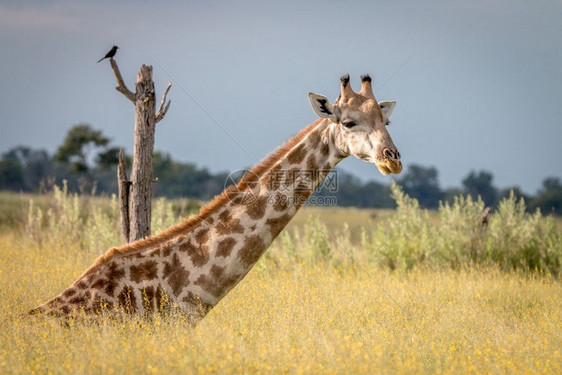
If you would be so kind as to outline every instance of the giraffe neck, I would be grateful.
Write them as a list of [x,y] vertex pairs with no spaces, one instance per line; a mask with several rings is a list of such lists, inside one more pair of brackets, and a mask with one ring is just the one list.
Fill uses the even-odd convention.
[[310,126],[294,138],[294,142],[282,147],[249,172],[236,189],[230,188],[203,209],[201,214],[169,229],[160,235],[142,240],[121,248],[112,249],[102,256],[72,285],[56,297],[35,309],[31,312],[46,312],[65,315],[74,310],[97,311],[100,306],[122,306],[132,312],[142,313],[158,309],[164,297],[176,305],[196,322],[200,319],[230,291],[249,271],[323,180],[329,172],[342,158],[335,149],[330,130],[332,125],[325,119]]
[[312,194],[330,171],[341,159],[329,137],[329,121],[320,121],[305,137],[278,160],[272,167],[258,175],[246,177],[251,181],[245,190],[231,193],[230,200],[210,217],[212,222],[193,233],[196,239],[200,233],[205,234],[205,241],[192,245],[201,247],[208,252],[209,258],[201,268],[196,270],[190,279],[193,281],[193,293],[199,295],[203,300],[211,305],[215,304],[244,277]]

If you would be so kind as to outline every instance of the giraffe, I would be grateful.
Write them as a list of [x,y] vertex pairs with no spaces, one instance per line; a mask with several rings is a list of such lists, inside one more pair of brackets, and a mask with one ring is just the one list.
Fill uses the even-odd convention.
[[326,176],[341,160],[351,155],[376,165],[382,174],[399,173],[402,169],[400,156],[386,128],[396,103],[392,101],[376,102],[369,75],[361,76],[362,86],[360,92],[353,92],[348,74],[341,78],[341,93],[333,105],[325,96],[313,93],[307,94],[312,108],[319,118],[281,146],[245,174],[237,184],[229,187],[200,210],[199,214],[188,218],[157,235],[145,238],[124,246],[111,249],[96,260],[92,266],[70,286],[54,298],[30,311],[31,315],[41,313],[63,317],[79,311],[89,314],[94,314],[107,310],[143,315],[160,311],[164,305],[178,309],[194,325],[206,315],[249,271]]

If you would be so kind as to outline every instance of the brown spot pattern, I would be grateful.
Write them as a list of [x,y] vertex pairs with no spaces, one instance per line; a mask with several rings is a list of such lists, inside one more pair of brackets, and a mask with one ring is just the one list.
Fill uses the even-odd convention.
[[201,275],[194,283],[199,286],[204,290],[214,296],[218,298],[224,295],[227,291],[231,289],[235,283],[239,280],[239,275],[224,275],[225,267],[221,267],[216,265],[212,265],[209,275]]
[[159,284],[157,287],[150,286],[140,290],[142,298],[142,301],[145,313],[157,312],[161,312],[170,306],[163,302],[167,301],[165,292]]
[[125,270],[122,268],[118,267],[116,263],[112,261],[109,265],[107,274],[107,278],[110,280],[118,281],[119,280],[125,276]]
[[273,238],[277,237],[291,219],[291,215],[286,214],[276,218],[268,219],[265,224],[270,226],[270,231]]
[[267,201],[268,197],[266,196],[261,196],[253,202],[248,205],[247,208],[246,212],[252,219],[257,220],[263,217],[265,214],[266,209],[267,205]]
[[144,262],[138,265],[132,265],[130,268],[130,277],[132,281],[138,283],[142,281],[154,280],[157,276],[157,262],[153,260]]
[[322,142],[320,146],[319,150],[322,156],[323,155],[328,155],[329,153],[329,147],[328,143],[326,143]]
[[173,244],[169,243],[164,246],[163,246],[161,250],[162,250],[162,257],[168,257],[172,251],[173,247]]
[[216,256],[228,257],[230,255],[233,248],[236,243],[235,239],[231,237],[228,237],[218,242]]
[[155,300],[156,307],[158,311],[162,311],[165,309],[170,307],[169,304],[168,296],[164,289],[159,285],[156,287]]
[[187,253],[195,267],[200,267],[206,264],[210,258],[208,248],[207,246],[194,246],[189,240],[180,246],[179,251]]
[[150,286],[143,288],[140,290],[142,299],[143,301],[143,305],[145,312],[151,312],[155,311],[155,288],[151,286]]
[[316,161],[316,156],[313,154],[309,154],[311,155],[307,158],[306,165],[307,170],[314,170],[318,169],[318,165]]
[[215,228],[218,235],[221,235],[233,233],[244,233],[244,227],[240,224],[240,220],[232,217],[228,211],[224,211],[219,217],[219,218],[223,217],[225,219],[221,219],[221,221],[216,224]]
[[119,284],[120,280],[125,276],[125,271],[123,268],[119,268],[115,262],[110,262],[106,276],[106,280],[107,284],[106,285],[105,292],[108,296],[113,297],[116,289]]
[[68,301],[69,304],[77,305],[81,305],[85,303],[86,301],[86,296],[83,294],[79,294],[81,295],[78,295]]
[[134,313],[137,309],[137,303],[133,288],[130,286],[125,286],[119,294],[117,298],[119,305],[123,308],[125,312],[130,313]]
[[209,238],[209,233],[208,235],[209,230],[208,228],[204,228],[196,233],[195,237],[196,241],[199,245],[202,245],[206,243]]
[[286,158],[287,161],[291,164],[298,164],[302,162],[307,153],[305,143],[303,142],[295,148],[289,152]]
[[259,258],[263,253],[265,249],[265,244],[261,238],[257,235],[249,235],[246,239],[244,244],[240,250],[238,254],[241,261],[247,266],[254,264]]
[[100,289],[104,288],[106,284],[106,280],[105,280],[102,278],[99,279],[93,283],[91,287],[94,289]]
[[276,194],[274,199],[274,203],[273,206],[274,210],[278,212],[280,211],[284,211],[287,209],[288,205],[288,200],[286,196],[282,194]]
[[173,293],[177,296],[180,294],[184,287],[188,285],[189,271],[184,268],[178,255],[174,254],[170,262],[165,262],[163,273],[163,277],[168,283],[172,289]]
[[225,210],[221,212],[218,217],[220,221],[225,222],[226,222],[230,221],[231,217],[230,211],[229,210]]
[[113,297],[116,289],[119,283],[109,280],[105,289],[105,292],[108,296]]
[[321,135],[319,131],[314,131],[310,133],[307,139],[307,141],[308,145],[312,148],[316,148],[321,141]]

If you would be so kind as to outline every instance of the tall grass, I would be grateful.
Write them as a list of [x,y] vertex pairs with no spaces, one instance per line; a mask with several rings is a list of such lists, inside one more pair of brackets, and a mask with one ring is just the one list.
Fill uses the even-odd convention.
[[57,320],[12,318],[57,292],[79,274],[88,263],[88,259],[71,256],[80,250],[74,246],[45,249],[24,246],[16,234],[0,234],[0,248],[5,249],[0,262],[0,307],[4,320],[0,322],[0,374],[64,373],[98,374],[103,373],[324,373],[328,374],[417,373],[560,373],[562,369],[561,283],[553,278],[536,274],[530,276],[488,268],[484,273],[476,269],[431,271],[415,268],[404,274],[383,269],[374,264],[364,264],[360,271],[350,265],[340,265],[336,268],[320,262],[314,265],[307,262],[294,263],[291,268],[278,268],[266,258],[193,330],[180,315],[157,316],[150,320],[131,318],[119,320],[101,319],[95,322],[72,321],[63,326]]
[[[66,326],[53,319],[19,319],[20,314],[57,293],[72,282],[101,252],[120,243],[116,200],[72,195],[63,187],[50,194],[49,204],[30,202],[23,227],[0,231],[0,373],[335,373],[562,373],[562,286],[559,280],[562,236],[550,217],[525,213],[523,202],[511,197],[504,200],[483,227],[482,223],[483,202],[463,196],[436,211],[425,211],[395,185],[392,190],[399,208],[394,212],[360,214],[356,210],[304,208],[292,227],[282,233],[251,273],[193,330],[180,315],[157,316],[150,320],[131,317],[118,320],[71,321]],[[155,200],[152,226],[155,233],[176,221],[187,211],[174,202]]]
[[[23,225],[26,238],[45,246],[55,243],[71,244],[76,245],[83,251],[103,252],[111,247],[121,244],[118,203],[115,195],[105,198],[78,194],[68,192],[66,180],[61,187],[55,186],[46,205],[43,200],[41,206],[37,206],[33,198],[29,200],[27,215]],[[159,198],[153,201],[151,226],[153,233],[157,233],[176,223],[184,215],[193,214],[199,205],[190,201],[170,201],[163,198]]]

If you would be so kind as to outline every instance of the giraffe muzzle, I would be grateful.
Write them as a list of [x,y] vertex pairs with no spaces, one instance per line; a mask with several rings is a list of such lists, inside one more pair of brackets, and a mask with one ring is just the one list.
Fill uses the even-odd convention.
[[402,169],[402,165],[400,157],[400,154],[396,148],[385,147],[382,152],[383,156],[381,163],[376,163],[380,171],[385,175],[392,173],[396,174],[400,173]]

